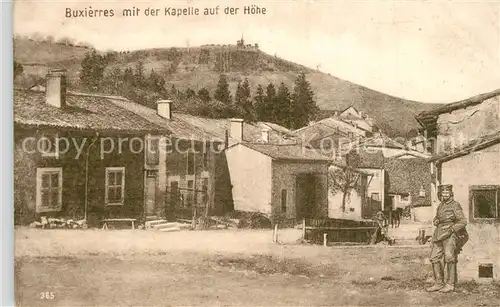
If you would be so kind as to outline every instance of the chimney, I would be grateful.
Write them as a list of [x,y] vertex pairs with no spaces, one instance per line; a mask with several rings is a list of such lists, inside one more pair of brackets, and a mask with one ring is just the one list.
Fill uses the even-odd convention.
[[52,106],[59,108],[63,108],[66,104],[66,69],[57,69],[55,70],[51,70],[47,75],[46,98],[46,103]]
[[172,101],[170,100],[160,100],[158,101],[157,102],[157,114],[162,117],[166,119],[171,119],[171,105]]
[[242,119],[232,118],[234,119],[230,119],[230,137],[238,141],[242,141],[243,139],[243,119]]
[[269,138],[270,130],[266,128],[263,128],[261,132],[262,133],[262,137],[261,138],[263,143],[269,143]]

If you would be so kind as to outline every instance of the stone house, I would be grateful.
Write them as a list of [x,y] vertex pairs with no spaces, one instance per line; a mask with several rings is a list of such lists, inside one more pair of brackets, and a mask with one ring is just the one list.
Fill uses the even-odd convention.
[[26,224],[39,219],[40,216],[75,218],[86,218],[90,225],[98,225],[102,218],[142,218],[144,211],[144,179],[146,175],[144,167],[145,153],[140,148],[144,143],[147,135],[151,133],[157,134],[162,131],[160,127],[112,103],[122,98],[69,92],[66,88],[66,72],[58,70],[48,73],[46,92],[23,90],[14,90],[14,172],[15,220],[16,224]]
[[274,219],[297,219],[309,217],[328,217],[327,194],[328,190],[327,175],[330,159],[314,150],[303,147],[299,144],[291,143],[286,144],[273,142],[266,137],[263,142],[258,142],[245,141],[243,136],[244,130],[243,122],[233,121],[230,134],[237,139],[242,140],[232,145],[226,150],[226,154],[233,192],[234,209],[238,211],[263,213]]
[[434,211],[439,202],[436,194],[437,186],[441,184],[453,184],[454,197],[461,205],[468,220],[467,228],[471,239],[465,246],[459,260],[459,271],[463,278],[478,280],[498,280],[500,276],[500,214],[500,90],[487,93],[457,102],[451,103],[432,111],[419,114],[417,119],[421,124],[434,154],[432,160],[432,180],[431,187],[433,199],[432,203]]

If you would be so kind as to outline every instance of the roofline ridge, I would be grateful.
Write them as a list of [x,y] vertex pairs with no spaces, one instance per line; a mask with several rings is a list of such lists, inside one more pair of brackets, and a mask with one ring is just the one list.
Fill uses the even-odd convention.
[[[415,116],[417,119],[423,116],[433,115],[434,114],[438,115],[444,113],[450,112],[457,109],[465,108],[470,105],[473,105],[481,103],[488,99],[490,99],[500,95],[500,88],[487,92],[484,92],[464,99],[450,102],[446,103],[442,106],[432,110],[422,112]],[[448,109],[452,109],[448,111]]]
[[114,99],[130,102],[136,103],[127,98],[117,95],[109,95],[102,93],[89,93],[73,91],[67,91],[67,94],[75,96],[88,97],[104,98],[109,99]]

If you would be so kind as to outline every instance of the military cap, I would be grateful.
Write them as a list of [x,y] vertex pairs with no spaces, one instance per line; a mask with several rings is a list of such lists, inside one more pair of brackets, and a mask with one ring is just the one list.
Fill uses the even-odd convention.
[[438,186],[438,191],[440,192],[447,191],[452,192],[453,188],[453,185],[449,184],[445,184],[447,185],[442,185]]

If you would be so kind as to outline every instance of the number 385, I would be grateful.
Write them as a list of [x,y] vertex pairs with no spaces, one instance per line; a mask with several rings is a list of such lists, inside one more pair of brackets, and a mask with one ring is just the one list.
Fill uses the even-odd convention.
[[45,300],[51,300],[55,298],[55,296],[54,292],[40,292],[40,299]]

